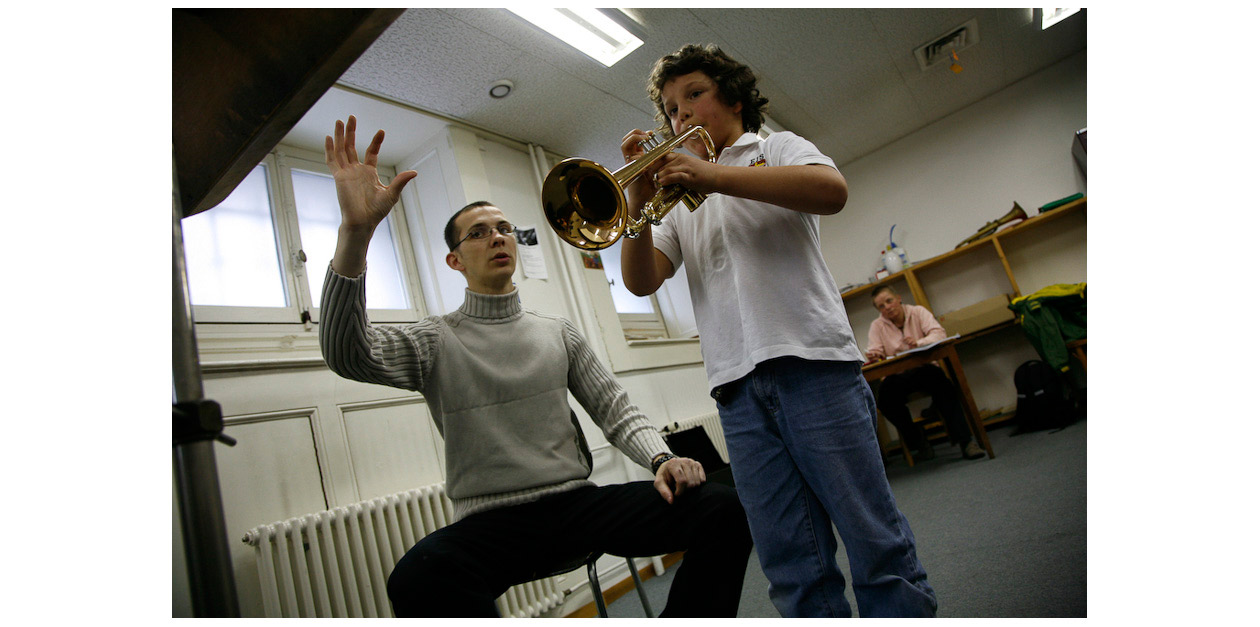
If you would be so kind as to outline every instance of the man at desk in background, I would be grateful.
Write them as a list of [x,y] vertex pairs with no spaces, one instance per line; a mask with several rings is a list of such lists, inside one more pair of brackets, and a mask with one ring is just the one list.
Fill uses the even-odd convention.
[[[931,395],[933,408],[939,413],[953,442],[959,445],[965,459],[975,459],[985,456],[985,452],[973,439],[964,417],[954,385],[936,365],[929,364],[883,378],[878,389],[876,406],[897,429],[905,445],[913,451],[916,462],[934,459],[935,454],[922,426],[915,424],[906,404],[911,393],[921,390]],[[876,288],[872,295],[874,305],[881,315],[870,324],[866,354],[869,363],[912,349],[930,345],[946,338],[946,332],[930,311],[922,306],[902,304],[900,297],[889,285]]]

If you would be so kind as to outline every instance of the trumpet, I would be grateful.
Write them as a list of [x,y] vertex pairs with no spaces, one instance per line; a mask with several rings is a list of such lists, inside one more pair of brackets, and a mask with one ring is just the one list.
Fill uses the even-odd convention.
[[984,238],[995,233],[999,228],[1006,223],[1027,218],[1025,211],[1015,202],[1013,208],[1005,215],[984,225],[974,234],[956,245],[956,249]]
[[585,250],[599,250],[612,245],[623,235],[630,238],[637,238],[648,223],[659,225],[664,216],[681,200],[692,212],[705,200],[705,194],[688,190],[680,185],[669,185],[662,188],[644,205],[640,219],[630,218],[624,189],[651,165],[694,136],[704,142],[709,162],[716,162],[716,152],[709,134],[701,126],[692,126],[682,133],[660,143],[653,140],[645,140],[646,153],[634,161],[613,172],[593,161],[579,158],[565,159],[554,166],[545,178],[542,189],[542,203],[547,222],[566,243]]

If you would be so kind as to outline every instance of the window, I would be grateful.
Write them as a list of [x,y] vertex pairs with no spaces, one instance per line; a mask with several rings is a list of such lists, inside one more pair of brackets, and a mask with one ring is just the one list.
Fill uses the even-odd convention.
[[[333,256],[341,218],[333,179],[323,161],[314,161],[283,153],[279,159],[281,172],[291,183],[301,245],[307,261],[307,275],[313,307],[318,308],[327,266]],[[403,312],[409,310],[406,272],[398,252],[406,246],[395,235],[392,223],[396,221],[401,224],[401,208],[397,208],[378,226],[368,250],[367,267],[372,270],[366,274],[367,303],[375,310]],[[373,316],[373,320],[408,320],[407,315]],[[393,177],[393,170],[380,167],[381,177],[387,181]]]
[[696,326],[684,267],[678,268],[674,276],[666,281],[654,294],[644,297],[633,295],[622,283],[622,274],[620,264],[620,248],[622,241],[618,240],[611,246],[601,251],[600,257],[622,328],[628,340],[662,338],[684,338],[696,336]]
[[192,303],[198,304],[241,307],[285,307],[288,303],[283,264],[278,253],[269,182],[274,178],[266,165],[258,165],[230,196],[212,210],[184,219],[182,225]]
[[[191,295],[197,322],[299,322],[318,319],[319,300],[327,266],[333,255],[340,219],[334,184],[320,155],[283,147],[267,157],[219,206],[182,220]],[[375,232],[368,252],[367,299],[373,321],[417,321],[422,314],[419,286],[400,208],[396,208]],[[381,177],[388,180],[394,173],[382,166]]]
[[619,240],[610,246],[600,251],[600,257],[618,316],[627,339],[645,339],[667,337],[667,331],[654,295],[643,297],[635,295],[624,287],[620,263],[620,248],[623,241]]

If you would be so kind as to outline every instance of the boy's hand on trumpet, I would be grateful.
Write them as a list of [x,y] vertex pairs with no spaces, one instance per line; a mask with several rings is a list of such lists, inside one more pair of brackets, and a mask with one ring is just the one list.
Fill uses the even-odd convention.
[[712,162],[689,155],[677,152],[673,152],[660,159],[660,167],[656,172],[656,178],[659,186],[678,185],[691,191],[707,194],[713,192],[719,188],[720,183],[719,179],[722,167]]
[[[627,189],[628,199],[632,217],[637,219],[640,215],[641,207],[655,194],[657,186],[653,177],[660,166],[658,161],[647,167],[641,175],[631,182]],[[631,163],[646,154],[647,150],[641,143],[654,136],[654,132],[635,129],[624,135],[621,145],[621,151],[626,164]]]

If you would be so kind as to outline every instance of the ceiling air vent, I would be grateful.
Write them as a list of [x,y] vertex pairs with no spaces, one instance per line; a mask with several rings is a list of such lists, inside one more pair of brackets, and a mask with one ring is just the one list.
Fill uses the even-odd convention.
[[952,59],[951,51],[960,51],[975,44],[980,41],[977,20],[973,18],[962,25],[936,38],[913,51],[921,69],[925,71],[932,67]]

